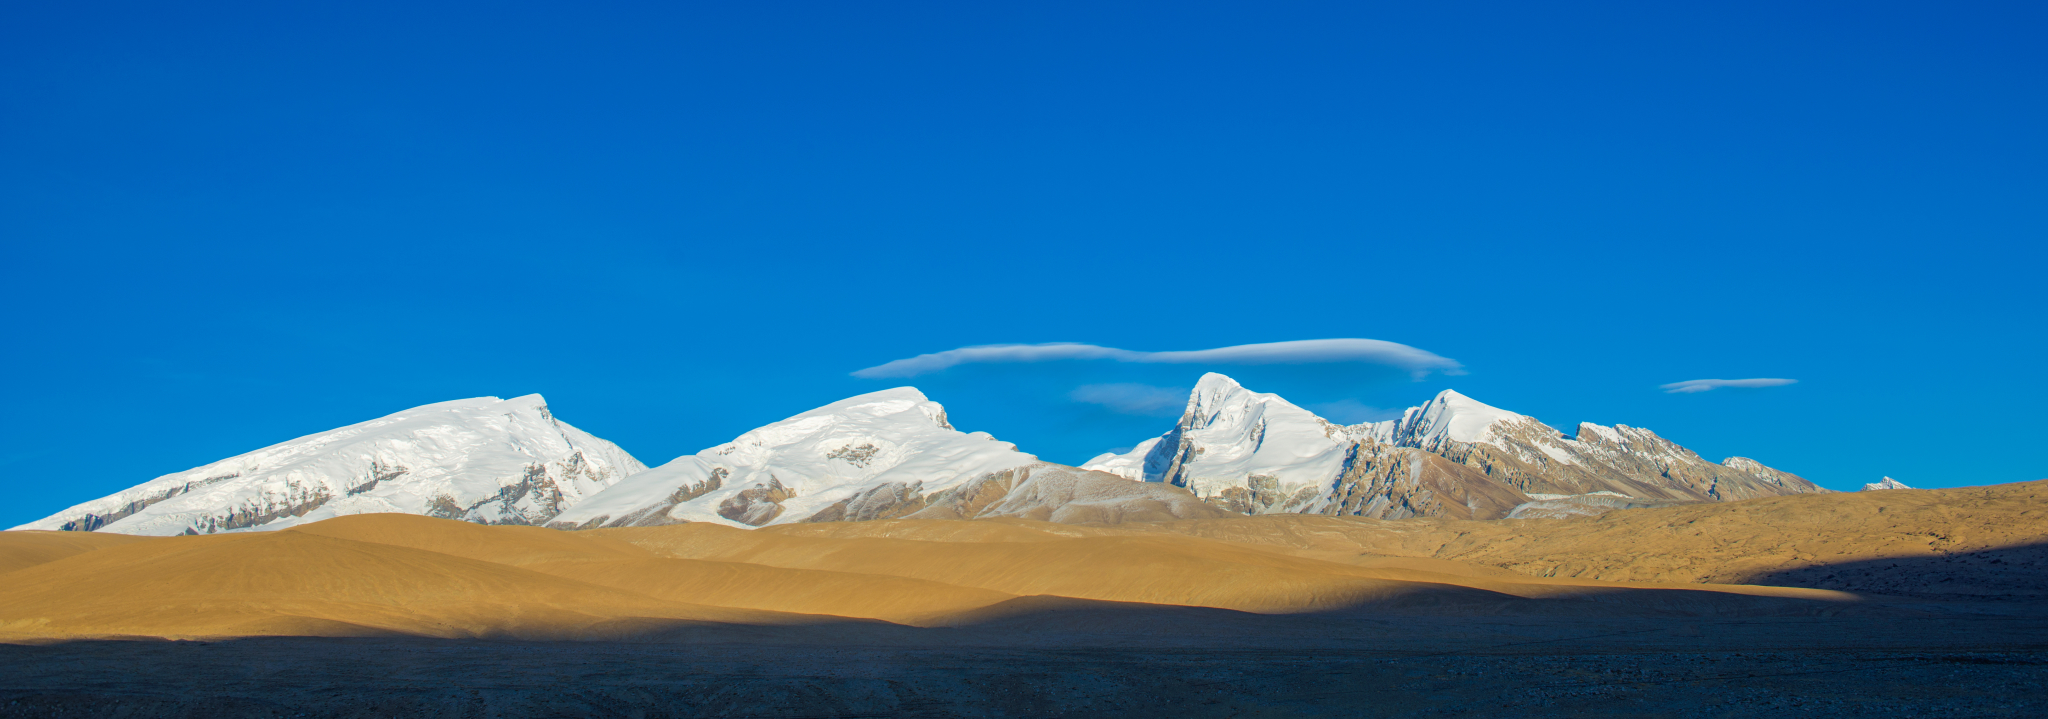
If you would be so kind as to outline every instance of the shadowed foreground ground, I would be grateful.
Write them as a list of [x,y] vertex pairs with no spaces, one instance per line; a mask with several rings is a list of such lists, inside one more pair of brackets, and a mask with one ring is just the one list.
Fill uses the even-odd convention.
[[1078,622],[1057,612],[1011,618],[976,629],[924,629],[874,643],[817,644],[831,633],[753,635],[746,643],[537,642],[398,638],[248,638],[220,641],[79,641],[39,645],[0,645],[0,717],[498,717],[878,717],[1627,716],[1703,717],[1838,716],[2026,717],[2048,715],[2048,624],[2033,610],[2016,615],[1935,613],[1844,620],[1791,617],[1712,621],[1321,616],[1228,618],[1207,628],[1189,625],[1190,616],[1149,617],[1125,616],[1132,633],[1064,631]]
[[823,652],[752,646],[575,645],[397,640],[254,639],[220,643],[93,644],[35,648],[0,647],[10,671],[0,684],[0,716],[151,717],[307,716],[312,717],[668,717],[1111,716],[1148,717],[1477,715],[1482,716],[1856,716],[2027,717],[2047,714],[2048,652],[1806,652],[1430,655],[1403,658],[1368,652],[1312,651],[837,649]]

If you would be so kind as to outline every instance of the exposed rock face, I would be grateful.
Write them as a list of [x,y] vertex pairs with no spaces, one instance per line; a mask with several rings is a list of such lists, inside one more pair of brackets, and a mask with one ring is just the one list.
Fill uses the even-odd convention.
[[1317,509],[1312,513],[1398,519],[1420,516],[1439,516],[1460,519],[1495,519],[1504,517],[1518,505],[1530,500],[1521,492],[1488,478],[1484,473],[1420,449],[1390,446],[1368,438],[1354,444],[1355,453],[1335,482],[1328,500],[1307,495],[1295,497],[1295,506]]
[[1790,490],[1794,493],[1807,493],[1811,490],[1799,491],[1803,488],[1813,486],[1811,482],[1800,476],[1766,466],[1752,459],[1741,457],[1724,458],[1720,464],[1724,467],[1748,474],[1767,484]]
[[928,499],[920,493],[922,482],[893,482],[870,488],[833,504],[803,520],[807,522],[864,521],[899,518],[916,512],[925,508]]
[[[1251,392],[1227,377],[1211,373],[1197,385],[1181,420],[1172,430],[1121,455],[1105,454],[1083,466],[1134,479],[1186,487],[1219,507],[1246,513],[1303,513],[1383,517],[1436,516],[1482,519],[1503,518],[1525,503],[1604,493],[1640,500],[1634,504],[1734,500],[1825,490],[1799,477],[1747,459],[1731,458],[1729,466],[1713,463],[1645,428],[1583,424],[1574,438],[1526,416],[1491,407],[1449,390],[1395,420],[1347,426],[1333,424],[1276,396]],[[1591,500],[1566,503],[1580,514],[1631,503]],[[1536,513],[1566,511],[1559,505],[1531,510]]]
[[1566,437],[1530,417],[1500,422],[1486,436],[1475,442],[1445,441],[1435,450],[1445,457],[1480,471],[1522,492],[1532,494],[1587,494],[1606,491],[1638,498],[1695,501],[1727,501],[1825,490],[1793,475],[1756,464],[1758,473],[1717,465],[1647,429],[1620,425],[1609,427],[1582,422],[1577,438]]
[[259,499],[247,501],[220,514],[205,517],[202,525],[186,528],[184,534],[192,535],[261,526],[285,517],[302,517],[331,500],[334,496],[326,487],[293,480],[286,482],[282,492],[271,492]]
[[484,398],[437,403],[289,441],[187,471],[164,476],[113,495],[78,505],[20,528],[98,531],[153,535],[199,534],[248,529],[275,529],[340,515],[385,512],[421,514],[492,524],[539,524],[645,467],[621,449],[556,419],[538,394],[506,400]]
[[1162,484],[1133,482],[1115,475],[1042,462],[989,475],[930,498],[927,508],[903,516],[918,519],[979,519],[1011,517],[1072,524],[1098,524],[1230,516],[1230,512],[1209,505],[1186,490]]
[[122,504],[112,506],[101,513],[85,512],[77,518],[63,521],[58,529],[64,531],[95,531],[106,525],[135,514],[157,503],[202,487],[237,478],[239,473],[231,473],[224,475],[187,481],[177,485],[153,491],[130,490],[117,497],[132,493],[141,495]]
[[778,517],[784,510],[782,502],[794,496],[793,492],[784,486],[772,475],[765,484],[759,484],[725,497],[719,504],[717,511],[719,515],[728,519],[752,526],[763,526]]
[[917,510],[906,515],[922,519],[973,519],[999,502],[1030,473],[1031,464],[982,475],[951,489],[919,497],[916,503],[920,505]]

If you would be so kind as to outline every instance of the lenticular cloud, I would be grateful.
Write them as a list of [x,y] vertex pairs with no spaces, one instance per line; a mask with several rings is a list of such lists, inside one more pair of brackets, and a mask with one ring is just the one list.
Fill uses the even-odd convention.
[[1418,348],[1382,340],[1347,338],[1251,344],[1199,350],[1146,352],[1077,343],[987,345],[961,348],[907,358],[856,371],[853,376],[872,379],[910,377],[941,371],[961,364],[982,363],[1022,363],[1064,360],[1107,360],[1136,363],[1208,364],[1229,365],[1293,364],[1355,362],[1385,365],[1406,369],[1418,381],[1433,372],[1449,375],[1465,374],[1461,363]]
[[1708,379],[1690,380],[1662,385],[1659,387],[1667,393],[1693,393],[1704,392],[1723,387],[1746,388],[1757,388],[1789,385],[1798,382],[1794,379],[1772,378],[1728,379]]

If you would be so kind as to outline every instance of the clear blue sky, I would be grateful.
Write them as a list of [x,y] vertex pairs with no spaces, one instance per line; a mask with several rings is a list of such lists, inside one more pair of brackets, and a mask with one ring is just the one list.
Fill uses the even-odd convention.
[[[1843,490],[1887,474],[1921,487],[2047,478],[2043,309],[2048,307],[2048,17],[2042,3],[1146,4],[665,3],[646,6],[14,2],[0,9],[0,273],[7,410],[0,414],[0,526],[260,446],[438,400],[542,392],[560,416],[656,464],[840,397],[902,383],[849,375],[891,360],[970,345],[1072,341],[1150,352],[1329,337],[1396,341],[1460,362],[1469,374],[1423,379],[1371,364],[1220,367],[1079,361],[967,366],[914,378],[966,430],[985,430],[1054,461],[1070,462],[1165,431],[1172,420],[1072,400],[1075,387],[1112,382],[1183,388],[1211,368],[1310,406],[1404,408],[1448,387],[1567,429],[1580,421],[1647,426],[1712,458],[1743,454]],[[1695,378],[1794,378],[1794,385],[1668,395],[1658,385]]]

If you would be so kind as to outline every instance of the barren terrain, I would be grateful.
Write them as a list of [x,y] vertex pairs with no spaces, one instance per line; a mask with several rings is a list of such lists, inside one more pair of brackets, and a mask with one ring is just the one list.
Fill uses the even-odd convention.
[[822,523],[743,530],[705,524],[579,531],[479,525],[396,514],[344,517],[277,532],[144,539],[89,533],[0,533],[0,716],[359,715],[765,716],[1036,715],[1216,716],[1445,714],[1746,716],[1776,713],[2035,716],[2048,646],[2045,481],[1977,488],[1812,495],[1622,511],[1593,518],[1479,521],[1271,516],[1073,527],[1025,520]]

